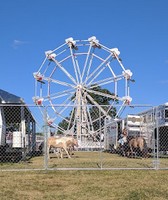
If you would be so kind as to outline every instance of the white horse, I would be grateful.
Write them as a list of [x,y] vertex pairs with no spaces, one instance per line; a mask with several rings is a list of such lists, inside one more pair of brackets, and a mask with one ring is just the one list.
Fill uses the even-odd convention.
[[63,157],[63,152],[65,151],[69,159],[70,157],[71,159],[70,153],[72,148],[74,148],[74,146],[78,146],[78,144],[77,140],[72,137],[68,136],[70,137],[66,137],[66,136],[64,137],[59,137],[61,138],[55,137],[49,137],[47,143],[47,148],[48,158],[50,158],[49,153],[51,147],[54,148],[56,148],[58,151],[61,157],[62,159]]

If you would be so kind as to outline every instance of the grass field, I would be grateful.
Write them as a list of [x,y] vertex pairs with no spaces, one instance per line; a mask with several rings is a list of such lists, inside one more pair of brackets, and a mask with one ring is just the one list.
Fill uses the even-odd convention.
[[164,170],[120,170],[116,171],[116,170],[111,171],[107,170],[103,171],[94,171],[96,170],[86,171],[79,170],[77,171],[36,171],[4,172],[0,172],[0,194],[1,200],[46,200],[168,200],[168,171]]
[[[58,200],[135,200],[168,200],[168,170],[155,170],[153,165],[154,159],[152,158],[145,159],[135,158],[137,159],[129,158],[125,158],[121,156],[113,154],[96,152],[76,152],[72,159],[59,159],[52,155],[52,159],[48,160],[47,164],[48,170],[44,170],[45,166],[45,161],[44,156],[34,157],[24,162],[14,163],[0,163],[0,200]],[[160,166],[168,169],[168,159],[166,158],[160,160]],[[80,168],[80,170],[71,170],[71,168]],[[99,170],[101,169],[116,169],[114,170]],[[56,170],[66,168],[70,170]],[[84,170],[88,168],[93,170]],[[132,171],[131,168],[137,169]],[[122,169],[130,169],[128,170],[120,170]]]
[[[47,162],[44,156],[33,157],[29,160],[25,161],[22,161],[18,163],[0,163],[0,170],[25,169],[45,169],[46,167],[51,169],[66,168],[70,169],[71,168],[76,168],[85,169],[83,168],[99,169],[103,168],[108,169],[133,169],[131,168],[140,169],[151,169],[155,168],[155,161],[153,157],[147,159],[135,158],[129,158],[120,156],[116,154],[112,154],[103,152],[81,152],[78,151],[73,155],[72,159],[65,158],[63,159],[59,159],[55,156],[57,155],[52,154],[50,159]],[[161,168],[167,168],[168,170],[168,158],[162,158],[159,163]]]

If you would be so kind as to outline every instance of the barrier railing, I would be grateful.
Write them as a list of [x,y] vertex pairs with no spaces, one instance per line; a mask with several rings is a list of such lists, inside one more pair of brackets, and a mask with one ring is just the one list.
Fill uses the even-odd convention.
[[[78,109],[73,107],[67,112],[65,106],[57,105],[56,115],[49,119],[49,107],[40,110],[38,106],[26,105],[7,105],[1,104],[0,109],[0,171],[13,170],[51,170],[58,169],[62,170],[77,169],[93,170],[132,169],[168,169],[168,128],[164,108],[161,111],[150,106],[131,105],[126,108],[123,117],[114,117],[112,114],[107,116],[101,111],[111,109],[102,105],[100,109],[91,106]],[[68,140],[60,142],[60,138],[65,137],[73,137],[79,144],[74,144]],[[123,139],[123,129],[126,129],[127,133],[126,140]],[[49,149],[49,137],[54,138],[54,143],[51,144]],[[65,142],[68,153],[67,155],[64,146],[60,146]],[[55,146],[56,143],[60,143]]]

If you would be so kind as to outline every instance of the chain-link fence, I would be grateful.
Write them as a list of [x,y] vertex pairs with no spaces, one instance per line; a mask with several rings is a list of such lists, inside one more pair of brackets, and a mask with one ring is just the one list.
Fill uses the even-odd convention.
[[168,169],[168,111],[166,105],[160,107],[154,108],[150,106],[133,105],[125,107],[121,116],[115,116],[115,107],[105,106],[84,106],[80,108],[76,107],[66,107],[62,105],[55,106],[54,111],[55,115],[50,116],[50,106],[44,109],[40,106],[24,105],[7,105],[1,104],[0,109],[0,170],[21,170],[62,169],[86,169],[138,169]]

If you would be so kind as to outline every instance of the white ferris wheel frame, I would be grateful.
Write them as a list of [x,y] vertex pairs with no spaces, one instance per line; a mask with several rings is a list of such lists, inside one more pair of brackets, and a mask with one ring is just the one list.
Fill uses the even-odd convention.
[[[84,126],[87,131],[93,132],[91,124],[93,124],[90,114],[86,106],[89,101],[100,110],[104,117],[109,117],[108,110],[106,110],[94,100],[90,94],[93,94],[109,98],[113,100],[117,100],[122,103],[116,114],[116,117],[119,117],[126,105],[127,105],[133,100],[130,96],[129,82],[131,81],[132,73],[129,69],[125,69],[119,56],[121,52],[116,48],[109,48],[100,43],[94,35],[86,40],[75,40],[72,38],[65,39],[65,43],[54,49],[45,52],[45,57],[40,67],[37,72],[33,73],[35,80],[35,96],[33,97],[34,103],[40,107],[40,108],[45,107],[45,102],[48,102],[55,114],[55,118],[51,118],[48,114],[48,124],[53,126],[65,133],[70,128],[70,124],[74,114],[77,120],[77,136],[81,138],[81,127]],[[94,90],[98,86],[105,86],[112,83],[114,84],[114,88],[113,95]],[[67,87],[67,89],[62,91],[57,92],[50,94],[50,82],[58,85]],[[54,123],[54,122],[58,116],[65,120],[69,123],[67,130],[65,130]],[[57,71],[55,70],[58,69],[69,79],[69,82],[53,78],[53,74]],[[118,93],[118,81],[123,79],[125,80],[124,89],[124,95],[119,97]],[[119,66],[121,69],[121,73],[116,75],[111,64],[113,60],[118,61]],[[74,76],[64,67],[64,63],[69,59],[71,59],[72,67],[74,71]],[[69,120],[61,114],[69,107],[73,107],[71,106],[76,105],[72,110],[71,115]],[[61,104],[61,109],[56,109],[56,106],[53,102],[62,97],[67,98]],[[110,76],[99,80],[95,80],[107,69],[111,72]],[[95,53],[95,49],[106,51],[107,55],[104,59],[99,55]],[[46,96],[43,96],[42,87],[46,82],[48,85],[48,91]],[[80,67],[79,64],[78,59],[81,55],[85,56],[84,66]],[[93,70],[91,70],[93,61],[95,58],[99,60],[100,64]],[[46,77],[46,73],[52,62],[55,65],[53,69],[50,74]],[[87,46],[87,51],[83,52],[78,52],[78,48]],[[59,56],[64,54],[68,49],[70,53],[61,59],[57,59]],[[36,88],[39,83],[41,86],[39,92]],[[75,90],[75,96],[73,100],[71,99],[74,94]],[[114,105],[115,101],[113,101],[110,108]]]

